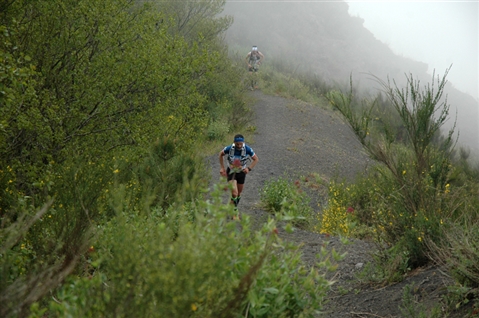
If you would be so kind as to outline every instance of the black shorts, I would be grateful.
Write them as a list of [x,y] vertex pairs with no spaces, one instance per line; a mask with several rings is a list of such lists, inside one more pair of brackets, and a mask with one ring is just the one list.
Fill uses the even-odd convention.
[[226,171],[227,175],[227,180],[229,181],[233,179],[233,175],[234,176],[234,180],[236,180],[238,184],[243,184],[245,183],[245,179],[246,175],[244,172],[234,173],[230,173],[230,168],[228,167]]

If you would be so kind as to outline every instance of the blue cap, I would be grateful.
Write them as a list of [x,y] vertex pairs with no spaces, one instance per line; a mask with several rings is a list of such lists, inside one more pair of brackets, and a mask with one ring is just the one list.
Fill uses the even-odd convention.
[[244,142],[244,138],[242,137],[236,137],[235,139],[234,137],[234,142]]

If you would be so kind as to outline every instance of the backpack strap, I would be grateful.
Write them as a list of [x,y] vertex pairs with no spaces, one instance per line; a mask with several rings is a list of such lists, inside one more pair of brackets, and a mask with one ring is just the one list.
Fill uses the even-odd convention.
[[235,146],[234,143],[233,143],[230,149],[228,156],[228,160],[231,165],[233,162],[234,154],[235,150]]
[[[234,159],[235,147],[234,143],[233,143],[229,151],[228,157],[228,161],[231,165],[232,164]],[[246,146],[244,143],[241,152],[241,157],[240,159],[242,163],[243,165],[243,163],[246,158]]]

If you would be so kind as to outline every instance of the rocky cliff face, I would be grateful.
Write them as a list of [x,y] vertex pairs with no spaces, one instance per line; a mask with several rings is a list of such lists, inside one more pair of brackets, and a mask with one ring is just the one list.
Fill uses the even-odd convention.
[[[226,1],[225,14],[234,16],[234,23],[227,32],[226,40],[233,47],[244,47],[244,52],[237,52],[246,55],[252,45],[257,45],[267,59],[278,59],[300,71],[318,74],[325,80],[342,83],[348,83],[351,74],[354,81],[366,90],[379,89],[378,84],[371,79],[371,74],[383,80],[394,79],[399,85],[403,85],[407,74],[411,74],[425,85],[432,82],[432,75],[427,73],[428,63],[416,61],[394,54],[386,44],[376,39],[372,33],[363,26],[363,19],[349,15],[347,3],[341,0],[330,2],[318,2],[282,1],[266,2],[258,0],[244,2]],[[452,127],[457,110],[457,124],[460,135],[460,143],[471,148],[479,153],[479,104],[472,97],[456,90],[450,83],[447,87],[448,102],[451,106],[451,119],[448,123],[446,129]],[[436,75],[443,76],[446,70],[436,70]]]

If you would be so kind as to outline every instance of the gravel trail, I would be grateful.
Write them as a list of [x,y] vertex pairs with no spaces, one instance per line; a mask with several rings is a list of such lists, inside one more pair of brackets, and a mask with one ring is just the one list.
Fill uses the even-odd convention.
[[[267,213],[259,206],[260,192],[266,181],[280,177],[286,177],[292,180],[316,172],[325,183],[336,177],[352,181],[358,173],[363,172],[372,164],[351,130],[341,119],[338,113],[330,109],[318,107],[299,101],[276,96],[268,96],[257,90],[250,94],[254,99],[254,117],[253,124],[256,130],[251,140],[245,140],[255,151],[259,158],[259,162],[255,168],[247,177],[239,209],[250,216],[258,223],[267,220]],[[322,317],[402,317],[399,307],[402,303],[404,286],[414,283],[417,288],[414,297],[418,302],[422,302],[426,307],[436,303],[445,292],[446,282],[450,283],[450,279],[436,268],[419,269],[410,274],[403,282],[382,288],[360,285],[355,275],[371,260],[371,252],[375,250],[374,243],[358,240],[350,240],[350,244],[345,245],[336,237],[296,229],[291,235],[279,230],[282,238],[302,244],[303,261],[310,266],[315,266],[320,249],[327,241],[329,247],[347,253],[345,259],[341,261],[334,276],[335,283],[330,294]],[[219,163],[216,155],[210,158],[211,165],[212,180],[219,180]],[[318,203],[324,203],[326,197],[312,197],[312,207],[319,212]],[[459,313],[452,317],[464,317]]]

